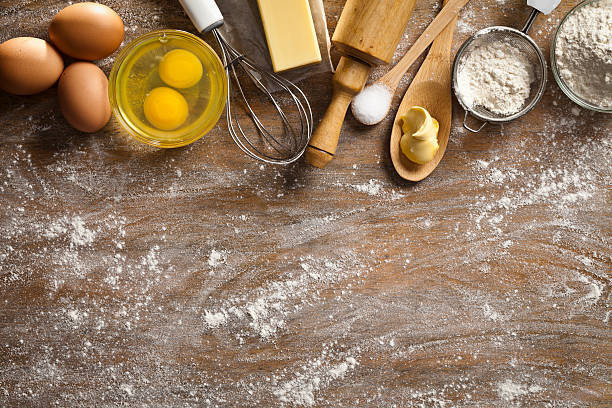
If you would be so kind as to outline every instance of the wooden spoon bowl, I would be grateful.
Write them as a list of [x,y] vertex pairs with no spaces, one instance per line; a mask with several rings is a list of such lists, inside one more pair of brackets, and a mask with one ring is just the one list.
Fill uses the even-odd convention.
[[[390,153],[393,164],[397,172],[402,178],[412,181],[419,181],[427,177],[438,165],[444,155],[449,139],[452,115],[451,65],[450,52],[456,21],[455,17],[439,35],[434,41],[427,56],[406,92],[398,109],[393,125],[390,142]],[[420,106],[426,109],[439,123],[438,141],[439,149],[431,162],[422,165],[410,161],[400,150],[400,140],[402,136],[402,122],[401,117],[413,106]]]

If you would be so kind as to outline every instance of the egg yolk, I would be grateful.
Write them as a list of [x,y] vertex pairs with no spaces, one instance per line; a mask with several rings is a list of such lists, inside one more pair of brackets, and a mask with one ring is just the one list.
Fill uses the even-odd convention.
[[187,50],[181,49],[175,49],[165,54],[159,65],[158,71],[161,79],[168,85],[175,88],[188,88],[193,86],[199,82],[203,73],[203,68],[201,63],[197,56]]
[[144,103],[144,113],[146,118],[152,125],[161,130],[172,130],[177,128],[183,124],[187,118],[189,111],[187,102],[183,96],[175,90],[167,87],[159,87],[152,90],[146,97]]

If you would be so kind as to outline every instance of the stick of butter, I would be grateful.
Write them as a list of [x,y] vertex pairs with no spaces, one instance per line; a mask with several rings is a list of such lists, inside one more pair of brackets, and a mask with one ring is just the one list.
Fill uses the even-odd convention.
[[274,71],[278,72],[321,62],[321,56],[308,0],[258,0],[259,7],[273,66]]

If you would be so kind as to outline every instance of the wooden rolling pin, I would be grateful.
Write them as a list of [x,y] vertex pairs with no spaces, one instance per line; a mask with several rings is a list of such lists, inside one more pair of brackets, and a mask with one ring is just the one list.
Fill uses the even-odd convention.
[[354,95],[360,92],[366,82],[373,65],[388,64],[391,60],[404,31],[415,4],[416,0],[347,0],[331,42],[342,55],[333,78],[333,93],[332,100],[320,124],[314,133],[306,151],[306,162],[316,167],[323,168],[332,160],[335,153],[344,117]]

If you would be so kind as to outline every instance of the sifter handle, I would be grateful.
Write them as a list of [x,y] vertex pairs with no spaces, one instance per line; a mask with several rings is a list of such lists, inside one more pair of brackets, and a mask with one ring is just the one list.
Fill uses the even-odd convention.
[[199,32],[208,32],[223,25],[223,17],[215,1],[216,0],[178,0],[194,25]]
[[468,115],[468,111],[465,111],[465,115],[464,117],[463,124],[464,128],[468,130],[473,133],[477,133],[481,131],[487,124],[489,122],[484,121],[480,127],[478,128],[474,128],[470,127],[467,123]]
[[533,23],[540,12],[536,9],[534,8],[531,13],[527,21],[521,30],[524,34],[527,34]]

